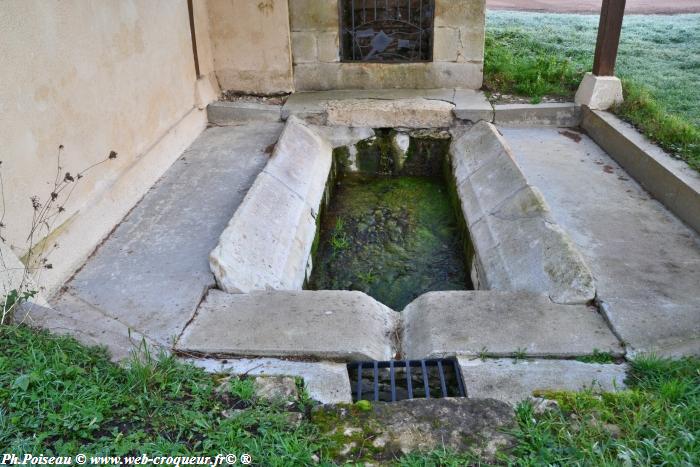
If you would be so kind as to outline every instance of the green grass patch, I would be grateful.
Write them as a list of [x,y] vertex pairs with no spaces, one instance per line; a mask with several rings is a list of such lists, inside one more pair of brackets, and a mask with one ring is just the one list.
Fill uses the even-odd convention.
[[700,127],[693,125],[681,117],[668,113],[662,103],[652,95],[648,89],[632,81],[624,79],[623,86],[625,100],[622,104],[612,109],[612,111],[635,126],[641,132],[671,154],[684,160],[695,170],[700,171]]
[[517,408],[518,428],[514,433],[520,441],[510,460],[520,465],[700,465],[700,359],[666,360],[643,356],[631,363],[632,370],[627,382],[629,389],[615,393],[598,393],[592,390],[578,393],[564,392],[548,393],[547,397],[557,400],[561,409],[537,415],[529,403],[523,403]]
[[[621,106],[612,110],[630,123],[672,155],[686,161],[693,169],[700,170],[700,14],[670,16],[648,15],[630,15],[625,18],[617,63],[617,74],[623,78],[623,86],[626,102]],[[584,72],[591,70],[598,23],[598,15],[571,15],[516,12],[489,12],[487,16],[487,33],[484,70],[485,74],[485,90],[528,97],[536,104],[545,96],[572,98]]]
[[[98,455],[215,455],[219,453],[250,453],[256,465],[275,466],[316,465],[336,465],[331,453],[338,447],[332,438],[320,434],[329,428],[310,421],[308,395],[292,409],[305,414],[300,424],[290,423],[288,407],[255,399],[252,379],[215,376],[169,357],[133,359],[124,367],[111,363],[104,349],[85,347],[68,337],[59,337],[20,326],[0,326],[0,444],[4,452],[67,455],[82,453]],[[537,415],[527,402],[517,408],[518,426],[514,433],[519,442],[513,453],[502,453],[502,464],[520,465],[699,465],[700,457],[700,359],[667,360],[639,358],[633,362],[627,390],[612,394],[590,392],[546,394],[559,402],[561,409]],[[387,465],[416,466],[459,466],[479,463],[474,454],[459,454],[440,449],[430,452],[387,458]],[[359,414],[371,408],[370,402],[353,405]]]
[[[312,456],[321,449],[316,427],[307,421],[295,426],[289,423],[288,413],[273,404],[254,401],[251,381],[234,379],[217,391],[222,379],[169,357],[134,359],[125,368],[112,364],[103,349],[84,347],[70,338],[58,337],[24,327],[0,326],[0,443],[4,452],[73,455],[79,453],[109,455],[147,454],[152,455],[215,455],[219,453],[250,453],[257,464],[274,466],[305,465],[313,463]],[[241,410],[230,417],[223,412]]]

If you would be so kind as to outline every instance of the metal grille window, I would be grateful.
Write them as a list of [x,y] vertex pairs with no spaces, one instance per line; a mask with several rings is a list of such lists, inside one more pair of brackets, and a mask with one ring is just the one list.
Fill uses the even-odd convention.
[[434,8],[434,0],[340,0],[341,39],[340,44],[342,61],[387,62],[423,62],[432,60]]

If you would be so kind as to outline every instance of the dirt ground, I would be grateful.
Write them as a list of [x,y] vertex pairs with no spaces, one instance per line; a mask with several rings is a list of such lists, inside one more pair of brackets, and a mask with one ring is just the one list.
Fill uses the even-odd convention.
[[[487,8],[497,10],[509,10],[536,11],[560,13],[599,13],[602,4],[602,0],[487,0]],[[626,14],[667,14],[690,13],[700,13],[700,0],[627,0],[626,7]]]

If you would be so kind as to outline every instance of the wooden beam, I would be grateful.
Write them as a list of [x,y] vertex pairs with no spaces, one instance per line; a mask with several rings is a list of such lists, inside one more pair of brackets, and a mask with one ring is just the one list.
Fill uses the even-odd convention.
[[189,23],[191,35],[192,48],[193,52],[194,64],[196,76],[197,80],[201,76],[200,71],[197,48],[195,27],[194,16],[194,11],[193,4],[192,0],[187,0],[188,11],[189,17]]
[[614,72],[625,9],[626,0],[603,0],[596,46],[593,70],[593,74],[600,76],[613,76]]

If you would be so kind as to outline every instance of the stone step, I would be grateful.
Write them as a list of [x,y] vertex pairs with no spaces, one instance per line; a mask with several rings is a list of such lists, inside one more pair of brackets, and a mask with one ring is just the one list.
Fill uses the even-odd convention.
[[347,291],[274,291],[245,294],[229,294],[216,290],[211,290],[191,323],[187,326],[175,347],[177,352],[188,354],[277,357],[341,360],[387,360],[393,358],[396,352],[394,340],[398,318],[398,314],[361,292]]
[[234,102],[221,101],[217,101],[207,105],[207,111],[208,121],[213,124],[223,126],[254,122],[277,122],[281,121],[281,106],[277,105],[249,102],[238,101]]
[[405,358],[416,359],[457,355],[470,356],[510,357],[516,355],[524,357],[549,357],[568,358],[593,354],[594,349],[615,356],[624,356],[624,350],[603,319],[594,307],[583,305],[562,305],[554,303],[545,295],[525,292],[469,291],[465,292],[433,292],[422,295],[403,310],[402,350]]

